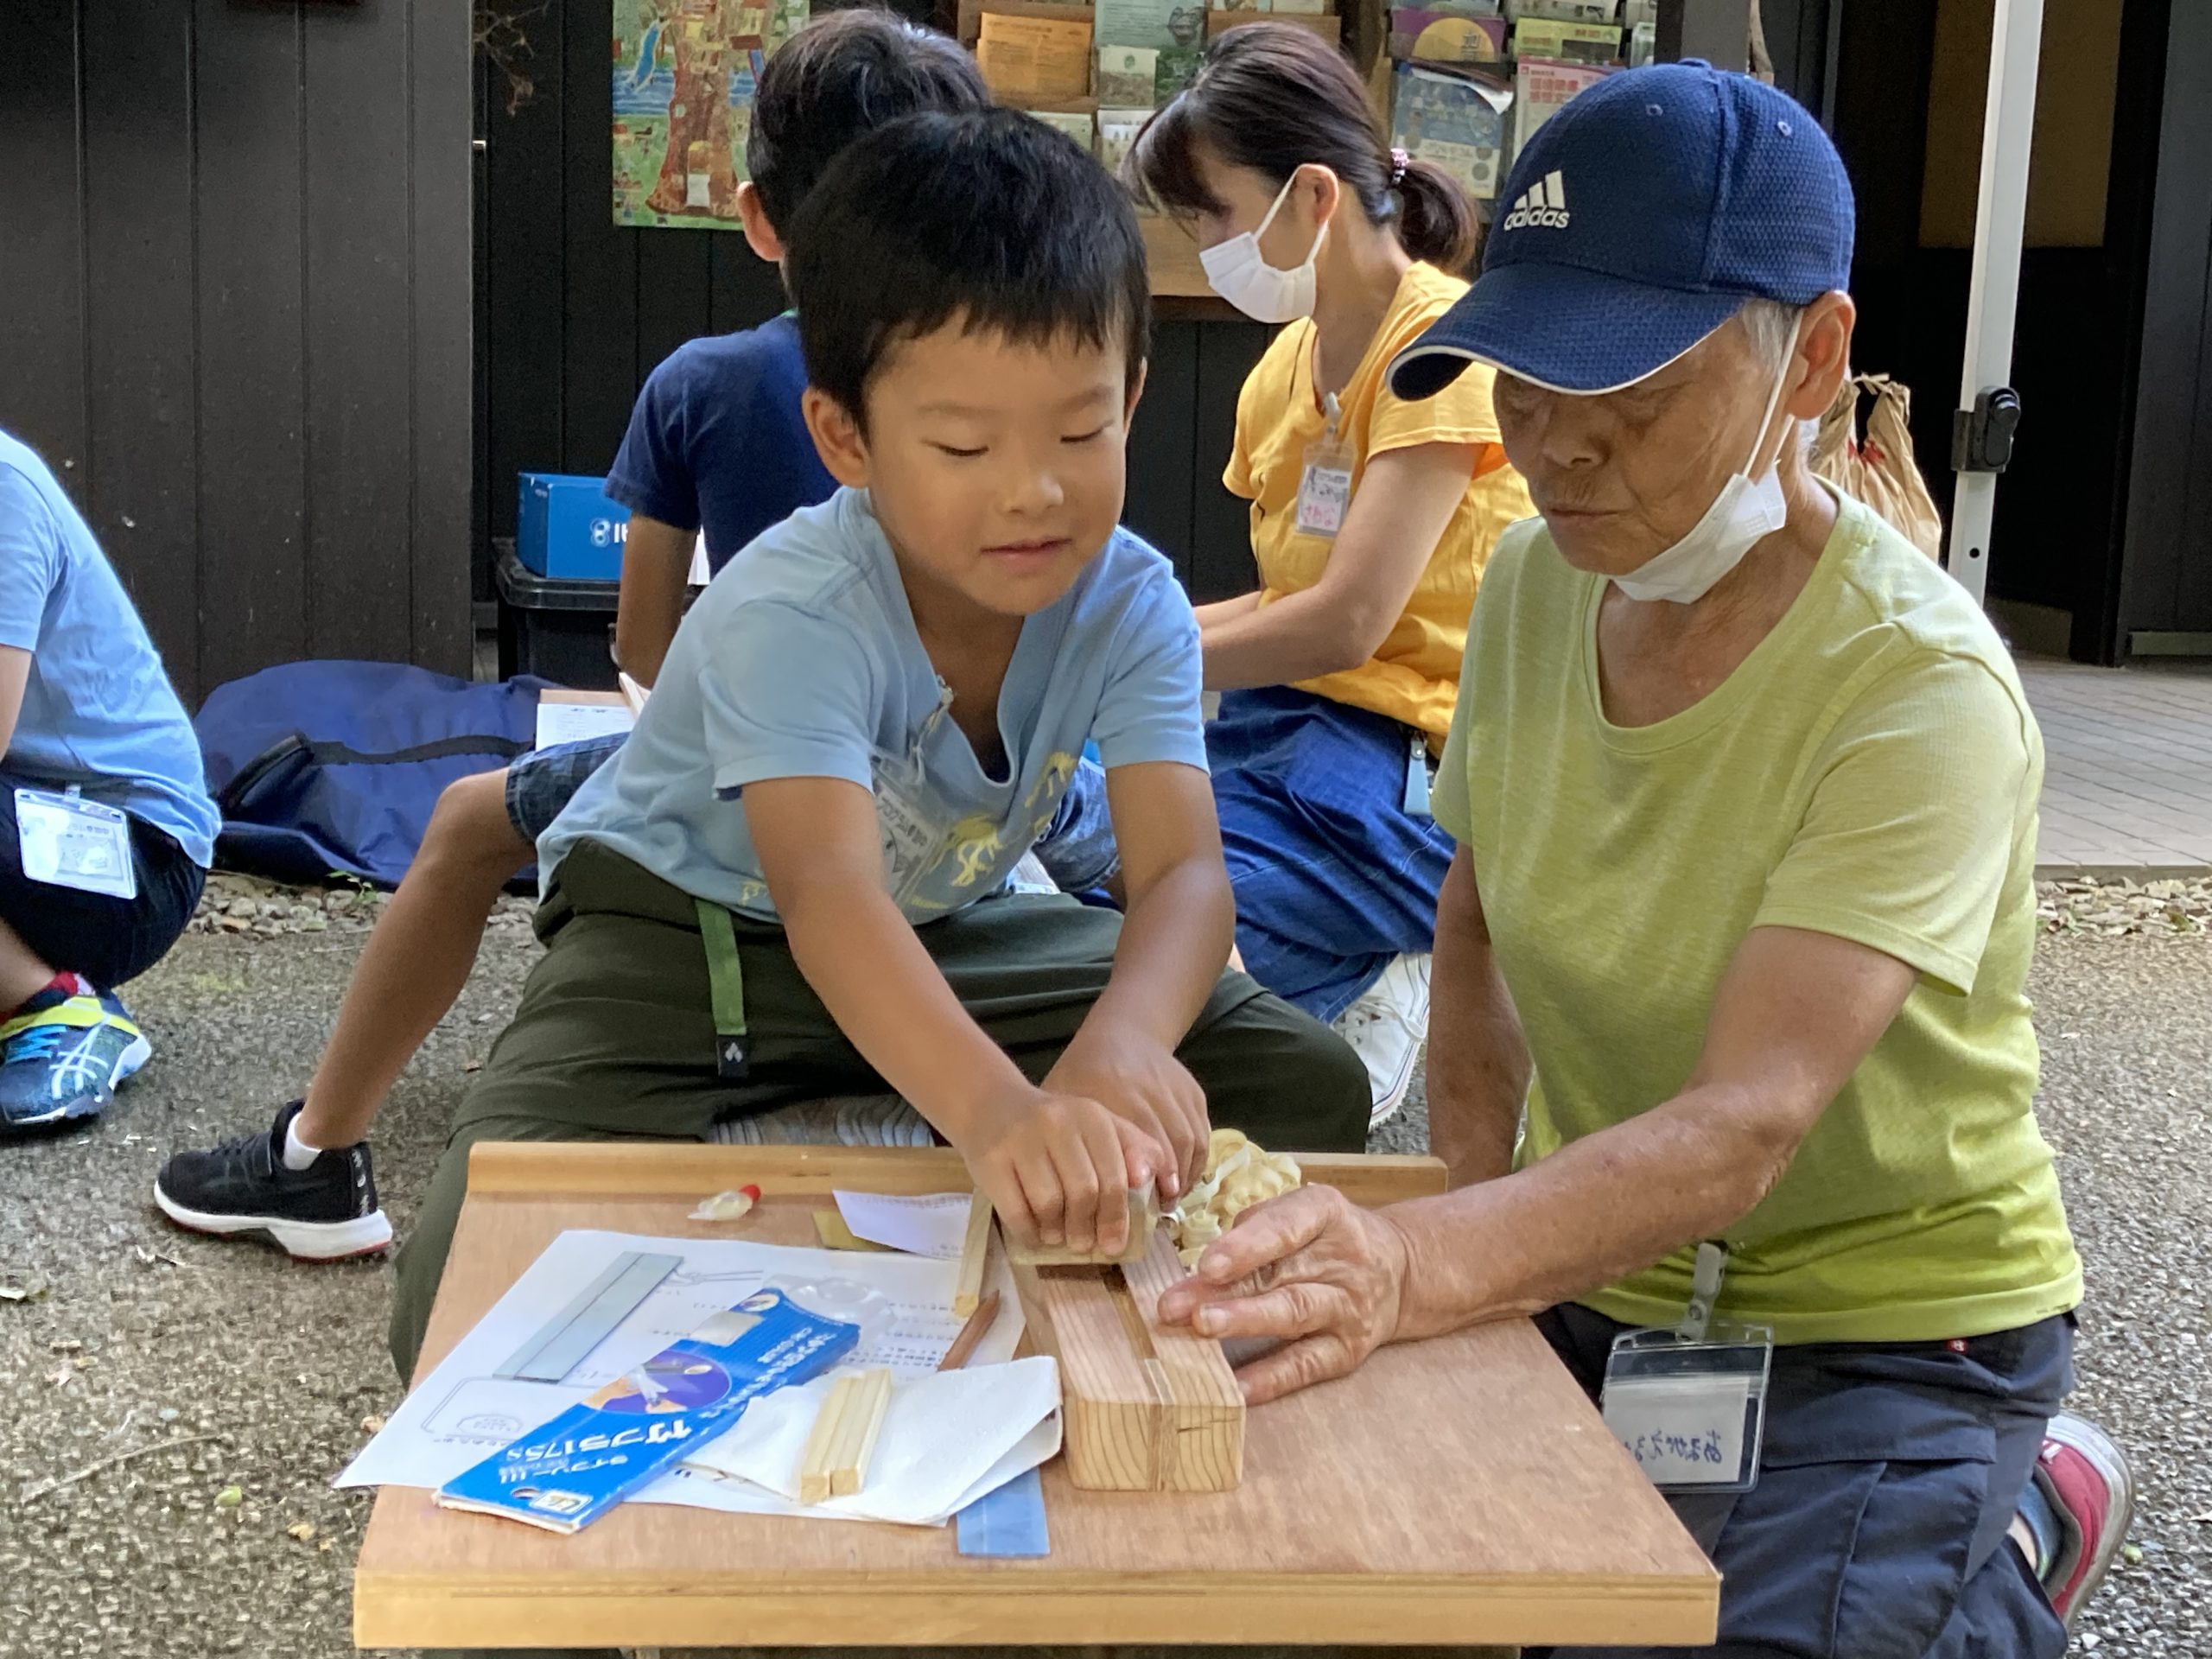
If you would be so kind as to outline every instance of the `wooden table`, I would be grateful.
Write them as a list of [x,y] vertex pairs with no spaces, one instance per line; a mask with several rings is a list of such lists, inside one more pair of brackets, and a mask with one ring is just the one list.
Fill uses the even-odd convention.
[[[356,1567],[354,1639],[366,1647],[1259,1643],[1324,1644],[1708,1643],[1715,1633],[1718,1577],[1529,1323],[1516,1320],[1379,1352],[1354,1376],[1251,1412],[1242,1488],[1211,1495],[1077,1492],[1055,1462],[1044,1471],[1052,1555],[1038,1561],[959,1557],[952,1532],[628,1505],[572,1538],[436,1509],[423,1490],[387,1486],[378,1494]],[[561,1230],[575,1228],[814,1243],[810,1214],[836,1185],[910,1193],[966,1189],[965,1166],[950,1151],[730,1147],[484,1144],[474,1149],[469,1191],[427,1335],[420,1371],[425,1376]],[[1369,1205],[1441,1189],[1441,1167],[1430,1159],[1314,1157],[1306,1170]],[[750,1181],[765,1201],[736,1227],[690,1222],[685,1212],[704,1195]]]

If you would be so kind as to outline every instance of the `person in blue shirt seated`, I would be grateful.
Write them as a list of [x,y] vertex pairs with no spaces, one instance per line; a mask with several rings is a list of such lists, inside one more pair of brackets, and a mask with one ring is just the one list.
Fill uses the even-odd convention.
[[[1287,1149],[1357,1149],[1365,1141],[1370,1091],[1360,1059],[1330,1030],[1227,968],[1234,913],[1206,769],[1196,619],[1166,560],[1121,527],[1128,427],[1144,378],[1149,303],[1143,243],[1128,199],[1079,145],[1025,114],[910,115],[861,138],[836,162],[797,218],[786,269],[809,367],[806,423],[841,492],[761,535],[686,614],[634,733],[540,839],[542,958],[457,1120],[400,1262],[391,1337],[402,1372],[411,1370],[465,1189],[470,1147],[483,1140],[704,1138],[718,1121],[817,1096],[895,1090],[961,1154],[1012,1237],[1082,1249],[1126,1246],[1128,1190],[1153,1182],[1169,1204],[1202,1173],[1211,1120]],[[1121,858],[1126,912],[1008,889],[1004,877],[1052,821],[1085,742],[1097,742]]]
[[0,431],[0,1134],[16,1135],[91,1121],[150,1057],[150,1045],[115,992],[165,955],[194,912],[219,819],[206,790],[199,744],[151,640],[89,528],[47,465],[24,442]]
[[[207,1233],[270,1237],[296,1258],[334,1259],[385,1248],[393,1234],[378,1198],[366,1136],[392,1083],[465,985],[492,908],[545,827],[620,743],[618,738],[556,746],[452,785],[441,799],[417,856],[365,948],[305,1097],[281,1108],[272,1126],[170,1159],[156,1178],[156,1202],[174,1222]],[[656,368],[640,394],[607,488],[631,510],[616,624],[617,660],[641,685],[654,686],[682,613],[695,541],[703,531],[709,565],[717,571],[762,531],[835,489],[799,413],[806,378],[796,322],[788,313],[751,330],[686,343]],[[981,110],[990,102],[972,58],[950,39],[877,10],[855,8],[810,21],[777,52],[760,79],[739,201],[746,238],[758,256],[782,265],[783,235],[830,162],[861,134],[913,110]]]

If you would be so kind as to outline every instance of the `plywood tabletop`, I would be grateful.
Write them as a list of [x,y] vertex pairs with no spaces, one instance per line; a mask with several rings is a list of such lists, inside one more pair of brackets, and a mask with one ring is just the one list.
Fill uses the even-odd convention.
[[[1052,1555],[1035,1561],[959,1557],[951,1531],[723,1515],[672,1506],[631,1504],[572,1538],[435,1508],[426,1491],[393,1487],[379,1492],[356,1570],[355,1637],[361,1646],[886,1645],[1096,1643],[1707,1643],[1714,1634],[1718,1580],[1531,1325],[1516,1320],[1381,1351],[1354,1376],[1249,1413],[1243,1484],[1230,1493],[1077,1492],[1056,1461],[1044,1471]],[[569,1227],[814,1244],[811,1211],[835,1185],[911,1193],[966,1188],[965,1168],[950,1152],[772,1147],[480,1145],[464,1208],[424,1348],[425,1374],[555,1236]],[[1314,1159],[1307,1170],[1368,1204],[1439,1189],[1440,1167],[1426,1159]],[[701,1197],[749,1181],[763,1188],[763,1203],[735,1225],[690,1222],[685,1213]]]

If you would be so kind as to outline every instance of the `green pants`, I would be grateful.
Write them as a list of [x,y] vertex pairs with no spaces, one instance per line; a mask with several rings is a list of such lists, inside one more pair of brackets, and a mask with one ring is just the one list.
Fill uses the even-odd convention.
[[[478,1141],[703,1140],[715,1122],[804,1098],[886,1091],[887,1087],[845,1038],[797,968],[781,929],[738,918],[734,925],[751,1056],[743,1082],[717,1076],[715,1024],[697,909],[692,898],[601,846],[586,841],[569,853],[536,925],[549,950],[529,978],[518,1011],[464,1103],[400,1258],[390,1339],[402,1376],[410,1376],[466,1188],[468,1149]],[[1107,983],[1122,918],[1064,896],[995,896],[916,931],[964,1007],[1033,1080],[1047,1073]],[[1271,1150],[1357,1151],[1363,1147],[1371,1094],[1361,1060],[1330,1030],[1235,973],[1224,975],[1177,1052],[1205,1091],[1213,1124],[1243,1129]]]

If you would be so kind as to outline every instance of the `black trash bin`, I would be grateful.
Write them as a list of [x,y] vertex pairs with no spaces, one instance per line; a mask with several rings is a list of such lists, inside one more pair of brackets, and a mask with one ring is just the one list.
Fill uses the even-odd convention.
[[495,576],[499,599],[499,661],[502,678],[528,673],[578,690],[613,690],[618,688],[613,647],[620,585],[618,582],[551,578],[537,575],[521,563],[512,539],[500,538],[496,544]]

